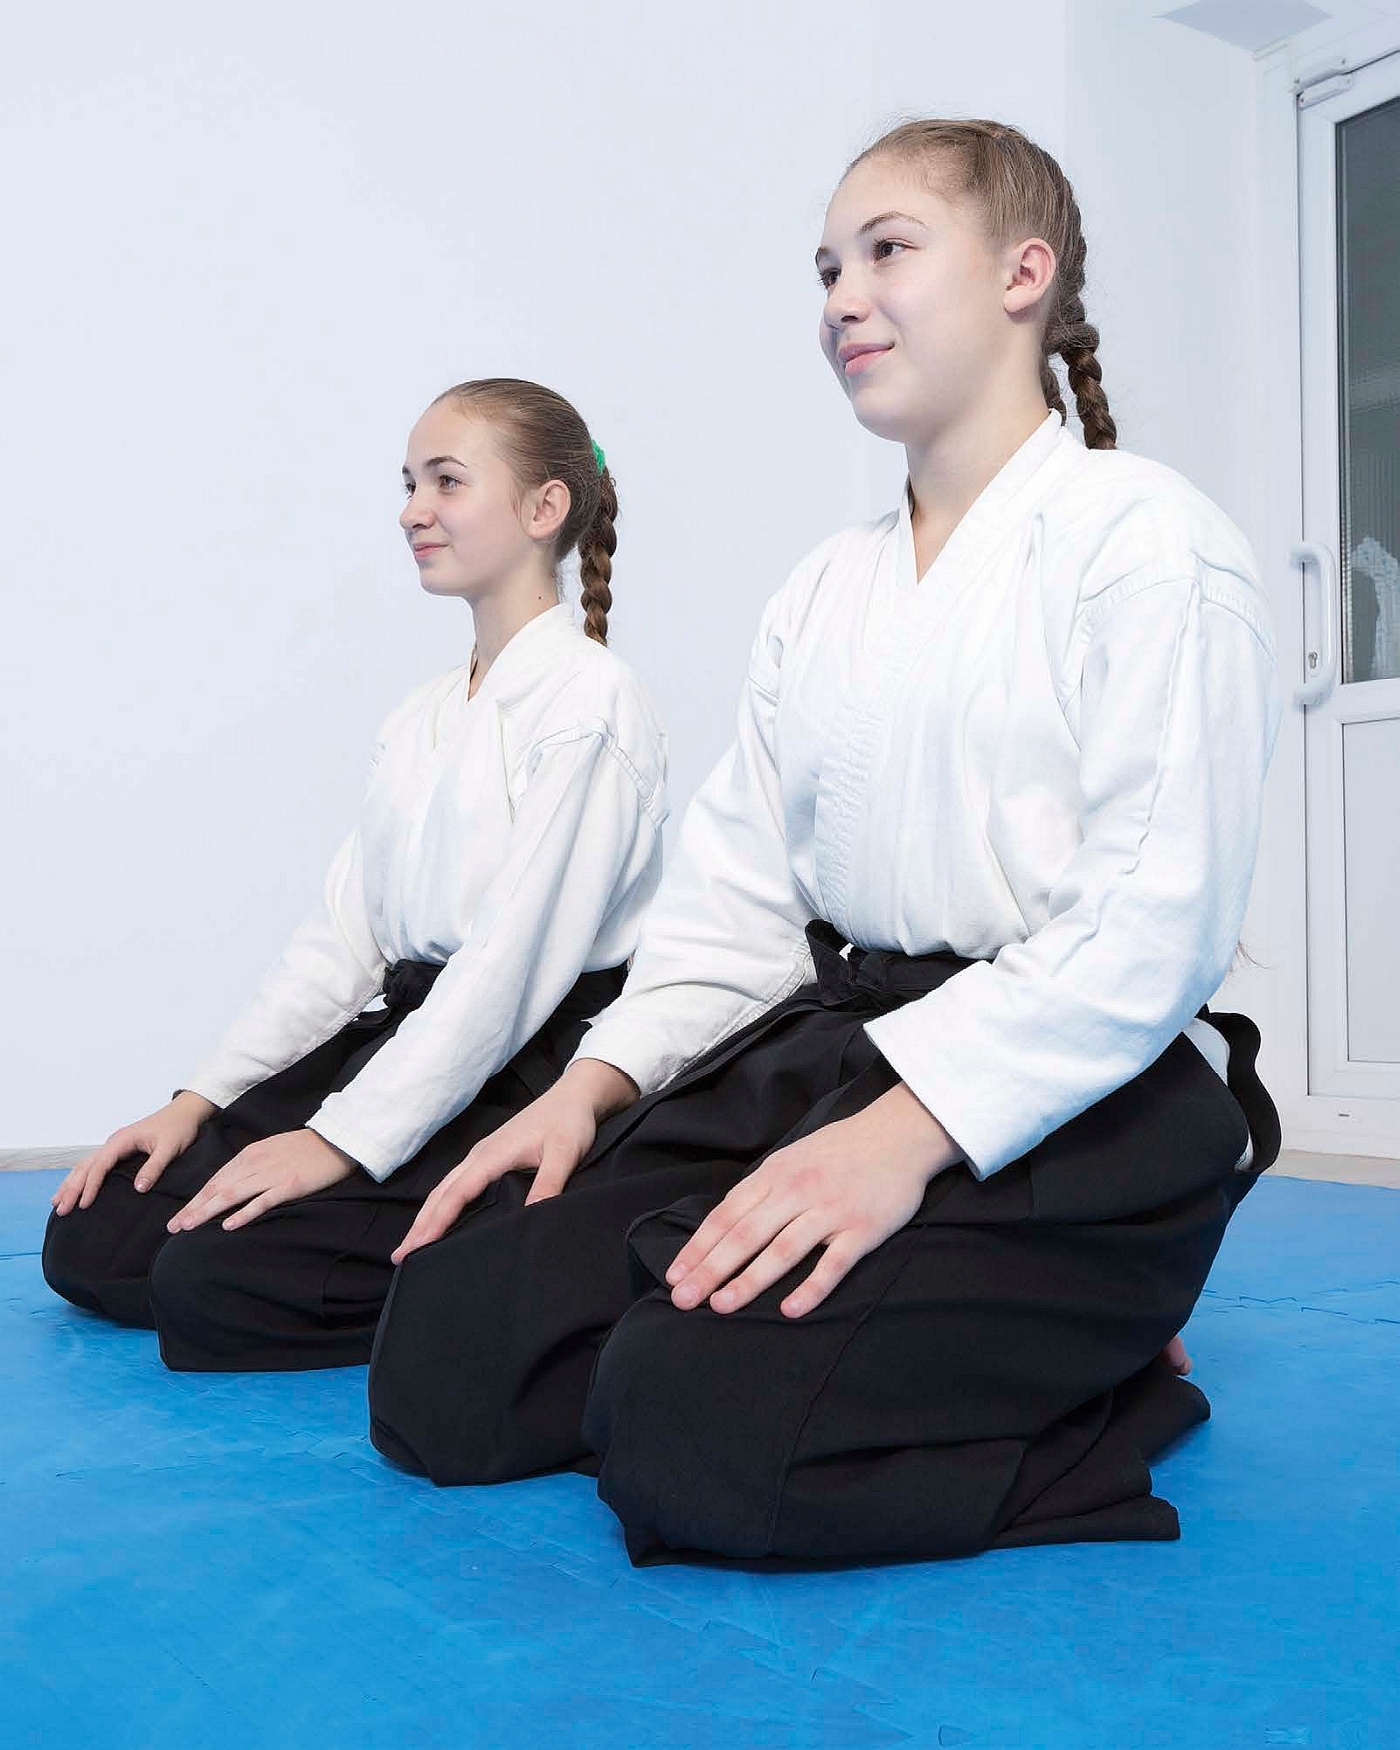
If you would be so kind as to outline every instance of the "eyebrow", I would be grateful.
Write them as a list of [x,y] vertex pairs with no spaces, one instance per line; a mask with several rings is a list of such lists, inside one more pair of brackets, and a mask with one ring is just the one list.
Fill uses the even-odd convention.
[[[424,472],[445,463],[450,463],[465,470],[467,465],[451,455],[439,455],[427,459],[424,464]],[[405,478],[410,476],[410,470],[405,464],[401,471]]]
[[[863,237],[887,221],[900,220],[917,225],[921,228],[927,229],[923,222],[912,215],[892,210],[876,215],[862,224],[857,233],[858,237]],[[829,257],[834,253],[822,245],[816,252],[815,259],[820,262],[824,256]]]

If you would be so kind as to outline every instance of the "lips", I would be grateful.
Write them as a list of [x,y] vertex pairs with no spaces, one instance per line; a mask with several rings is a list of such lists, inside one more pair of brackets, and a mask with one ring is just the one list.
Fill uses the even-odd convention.
[[881,345],[870,344],[855,345],[838,349],[838,359],[845,374],[853,375],[868,367],[877,357],[891,349],[892,342]]
[[444,543],[416,545],[411,548],[415,558],[421,558],[432,553],[443,549]]

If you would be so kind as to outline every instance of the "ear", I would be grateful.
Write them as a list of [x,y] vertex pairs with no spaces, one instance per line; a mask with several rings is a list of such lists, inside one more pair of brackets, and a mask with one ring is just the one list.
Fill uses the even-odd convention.
[[554,479],[546,482],[531,494],[526,507],[529,512],[525,525],[526,533],[534,540],[548,542],[554,538],[567,519],[571,506],[571,494],[563,480]]
[[1055,254],[1049,244],[1039,237],[1032,237],[1009,246],[1003,256],[1004,278],[1004,308],[1009,315],[1019,316],[1037,310],[1053,284],[1057,265]]

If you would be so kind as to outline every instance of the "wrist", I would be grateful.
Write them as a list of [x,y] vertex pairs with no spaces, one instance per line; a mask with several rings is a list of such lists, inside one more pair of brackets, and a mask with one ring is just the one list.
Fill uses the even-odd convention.
[[201,1122],[220,1110],[218,1106],[204,1096],[192,1090],[182,1089],[176,1091],[169,1104],[195,1117]]
[[328,1139],[309,1124],[303,1128],[305,1133],[316,1138],[319,1143],[349,1171],[359,1170],[361,1164],[342,1148]]
[[570,1095],[586,1102],[595,1120],[599,1123],[634,1104],[640,1097],[639,1087],[624,1071],[601,1059],[581,1057],[570,1062],[558,1086],[568,1088]]
[[963,1159],[963,1152],[941,1123],[923,1104],[905,1082],[900,1082],[876,1103],[885,1109],[883,1116],[899,1130],[902,1145],[922,1163],[929,1179]]

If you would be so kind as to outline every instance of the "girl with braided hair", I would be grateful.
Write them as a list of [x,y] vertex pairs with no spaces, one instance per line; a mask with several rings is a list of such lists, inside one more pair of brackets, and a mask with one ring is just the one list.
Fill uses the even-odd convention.
[[[42,1257],[48,1283],[71,1301],[123,1323],[156,1326],[164,1361],[177,1370],[297,1369],[365,1362],[392,1271],[390,1257],[434,1186],[484,1137],[553,1083],[581,1039],[585,1025],[618,991],[659,871],[667,743],[654,709],[630,669],[605,647],[617,500],[612,478],[579,413],[558,394],[530,382],[493,378],[456,385],[428,407],[408,438],[402,523],[426,592],[465,601],[475,623],[472,659],[417,687],[382,724],[358,824],[334,856],[321,897],[229,1030],[164,1108],[119,1131],[70,1173],[55,1197]],[[559,564],[578,551],[584,627],[559,597]]]
[[[822,349],[864,427],[905,447],[909,485],[895,512],[824,540],[767,604],[752,651],[734,744],[693,800],[622,994],[594,1024],[562,1079],[442,1181],[405,1240],[370,1369],[372,1436],[383,1452],[441,1482],[488,1480],[570,1463],[593,1466],[636,1561],[698,1551],[750,1559],[960,1555],[998,1544],[1177,1536],[1175,1511],[1152,1495],[1148,1460],[1208,1410],[1168,1349],[1196,1301],[1234,1207],[1279,1148],[1277,1115],[1253,1068],[1260,1039],[1249,1020],[1204,1007],[1229,967],[1251,884],[1264,777],[1278,718],[1273,642],[1247,542],[1211,502],[1168,468],[1119,451],[1083,300],[1085,250],[1074,195],[1055,161],[1012,127],[931,120],[894,129],[853,163],[832,197],[818,254]],[[1054,359],[1062,359],[1084,437],[1068,430]]]

